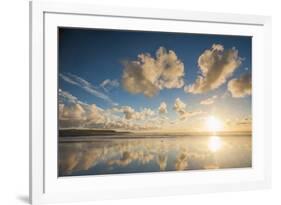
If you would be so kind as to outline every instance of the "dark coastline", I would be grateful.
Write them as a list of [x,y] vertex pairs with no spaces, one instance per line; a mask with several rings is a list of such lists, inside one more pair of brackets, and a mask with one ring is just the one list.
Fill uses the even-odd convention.
[[62,137],[69,137],[86,136],[99,136],[104,135],[102,136],[113,135],[118,135],[122,134],[122,135],[126,134],[130,134],[130,132],[117,131],[113,130],[104,130],[86,129],[60,129],[59,132],[59,136]]
[[174,137],[179,136],[177,137],[186,136],[217,136],[215,135],[224,136],[251,136],[253,132],[219,132],[215,133],[209,132],[173,132],[169,133],[165,132],[157,132],[153,133],[145,132],[144,133],[140,132],[121,131],[117,130],[109,130],[111,129],[106,130],[100,129],[60,129],[59,132],[59,137],[93,137],[97,138],[102,137],[111,137],[109,136],[120,138],[138,138],[143,137],[141,138],[162,137]]

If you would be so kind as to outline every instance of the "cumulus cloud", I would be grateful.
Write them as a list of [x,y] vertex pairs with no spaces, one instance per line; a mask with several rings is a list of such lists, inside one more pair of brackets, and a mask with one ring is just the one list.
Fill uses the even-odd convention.
[[186,104],[179,99],[181,98],[176,98],[174,105],[174,109],[177,113],[181,115],[185,113],[186,112],[185,108],[186,110]]
[[168,113],[167,108],[167,104],[165,102],[161,102],[161,103],[158,109],[159,113],[162,114]]
[[102,87],[104,91],[108,92],[110,90],[115,87],[118,87],[119,85],[119,84],[118,80],[114,79],[114,80],[107,79],[103,81],[100,85],[100,87]]
[[59,76],[65,81],[69,83],[79,87],[87,92],[92,95],[105,101],[110,104],[115,105],[117,105],[117,103],[113,102],[111,98],[107,95],[97,89],[96,87],[86,80],[76,75],[70,73],[64,74],[60,73]]
[[184,83],[183,76],[184,78],[184,65],[178,58],[175,52],[171,50],[167,51],[165,48],[161,47],[157,50],[155,58],[150,55],[151,54],[145,53],[139,54],[137,60],[124,62],[124,67],[122,79],[122,84],[124,89],[133,94],[137,94],[141,93],[146,96],[151,97],[157,94],[161,90],[165,88],[171,89],[172,88],[179,88],[183,87]]
[[94,104],[88,104],[81,101],[79,99],[68,92],[59,89],[59,107],[58,105],[59,111],[59,124],[60,128],[70,128],[75,127],[75,128],[79,127],[92,128],[100,128],[104,126],[107,122],[109,118],[108,114],[106,111]]
[[132,107],[128,106],[127,106],[123,108],[122,109],[122,110],[124,114],[126,119],[128,120],[137,118],[138,116],[137,112],[135,112],[135,111]]
[[126,120],[143,120],[150,116],[156,115],[155,114],[155,113],[152,109],[148,108],[145,108],[140,111],[135,111],[135,109],[129,106],[123,106],[119,108],[113,108],[114,113],[115,112],[118,112],[123,113]]
[[85,124],[86,126],[92,124],[90,123],[98,124],[102,124],[106,123],[107,119],[106,120],[106,115],[105,111],[101,108],[100,108],[94,104],[92,104],[86,107],[86,118],[87,122]]
[[99,107],[95,104],[89,104],[79,101],[78,98],[67,92],[60,89],[59,92],[59,124],[60,128],[70,128],[74,127],[87,128],[95,128],[116,129],[135,130],[154,129],[160,126],[161,119],[157,117],[156,112],[149,108],[144,108],[138,111],[133,108],[129,106],[115,107],[105,110]]
[[216,96],[217,95],[213,96],[204,100],[203,100],[199,103],[202,105],[210,105],[214,103],[216,98],[218,97]]
[[64,104],[60,104],[59,109],[59,124],[60,128],[106,128],[107,124],[110,123],[117,123],[117,119],[114,119],[114,116],[109,116],[107,112],[96,105],[94,104],[89,105],[85,104],[73,103],[68,105]]
[[185,103],[183,101],[182,102],[180,98],[176,98],[173,109],[177,112],[180,117],[180,120],[184,120],[190,117],[195,116],[201,114],[203,113],[200,111],[191,112],[187,111],[187,107]]
[[228,84],[228,89],[230,92],[232,96],[232,97],[236,98],[240,98],[249,95],[251,95],[252,87],[251,76],[252,75],[248,73],[248,74],[243,75],[238,78],[235,78],[229,81]]
[[223,46],[219,44],[213,44],[212,48],[206,50],[199,56],[198,60],[198,64],[200,71],[200,75],[198,75],[196,81],[192,84],[184,87],[185,92],[194,93],[194,94],[207,92],[208,91],[213,90],[225,83],[228,78],[232,76],[233,72],[241,65],[241,59],[238,54],[238,50],[234,48],[229,49],[225,50]]
[[90,105],[86,104],[73,103],[69,104],[59,104],[59,124],[60,128],[81,127],[86,127],[99,128],[103,126],[106,122],[106,118],[105,111],[94,104]]
[[79,104],[73,104],[69,106],[65,106],[64,104],[60,104],[60,111],[59,113],[60,119],[78,120],[83,120],[84,118],[85,111],[83,107]]

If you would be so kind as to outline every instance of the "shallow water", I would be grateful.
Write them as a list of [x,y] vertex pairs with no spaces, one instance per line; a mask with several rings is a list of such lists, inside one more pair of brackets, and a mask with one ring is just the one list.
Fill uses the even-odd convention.
[[252,155],[251,136],[234,136],[187,136],[181,135],[179,136],[141,136],[128,138],[127,136],[87,137],[68,137],[60,138],[58,158],[59,176],[69,176],[90,175],[107,174],[128,173],[151,172],[168,171],[191,170],[230,168],[243,168],[252,166]]

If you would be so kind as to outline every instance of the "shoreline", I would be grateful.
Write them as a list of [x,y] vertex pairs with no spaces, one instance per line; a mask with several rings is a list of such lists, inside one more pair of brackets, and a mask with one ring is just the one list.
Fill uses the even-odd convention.
[[58,138],[60,143],[71,142],[85,142],[104,141],[123,140],[166,140],[179,139],[194,138],[194,137],[198,138],[202,138],[216,136],[229,138],[227,137],[252,137],[252,135],[251,134],[237,135],[229,134],[231,135],[162,135],[144,135],[136,135],[132,134],[134,135],[125,135],[121,136],[115,135],[106,135],[86,136],[78,136],[72,137],[74,136],[68,136],[60,137]]
[[161,136],[162,137],[168,137],[187,136],[244,136],[246,135],[251,136],[253,132],[249,131],[232,131],[210,132],[205,132],[207,131],[199,132],[137,132],[125,131],[111,130],[83,129],[61,129],[58,131],[58,135],[60,138],[67,137],[107,137],[122,136],[122,138],[134,138],[145,137],[149,137],[153,138]]

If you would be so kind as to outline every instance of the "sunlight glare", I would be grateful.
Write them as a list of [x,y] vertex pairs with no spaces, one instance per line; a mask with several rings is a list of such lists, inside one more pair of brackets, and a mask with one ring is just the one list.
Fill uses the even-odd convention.
[[206,120],[206,124],[209,130],[210,131],[215,132],[221,130],[222,126],[222,125],[221,121],[217,119],[217,118],[213,116],[209,116]]
[[211,152],[216,152],[221,149],[222,143],[220,137],[216,136],[211,136],[208,143],[209,150],[213,151]]

